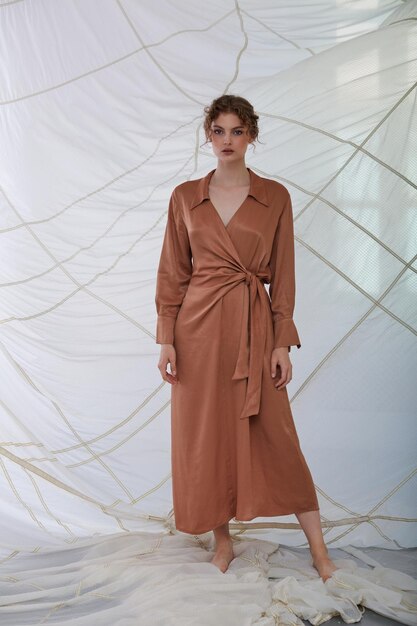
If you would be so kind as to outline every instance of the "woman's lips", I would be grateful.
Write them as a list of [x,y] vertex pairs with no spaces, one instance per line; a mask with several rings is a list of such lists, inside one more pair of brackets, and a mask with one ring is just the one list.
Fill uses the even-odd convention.
[[234,151],[232,150],[227,149],[225,150],[221,151],[227,153],[231,153]]

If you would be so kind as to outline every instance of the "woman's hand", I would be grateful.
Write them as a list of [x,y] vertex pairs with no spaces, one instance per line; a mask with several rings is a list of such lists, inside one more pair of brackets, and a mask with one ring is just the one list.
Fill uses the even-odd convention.
[[[171,384],[175,384],[179,381],[176,375],[176,353],[174,345],[170,344],[162,344],[161,349],[160,356],[158,364],[158,368],[160,372],[163,379]],[[167,366],[170,362],[170,366],[171,374],[167,370]]]
[[287,385],[291,381],[292,377],[292,365],[290,360],[289,355],[288,347],[281,347],[279,348],[274,348],[272,352],[271,359],[271,375],[274,379],[276,376],[277,365],[278,365],[281,373],[281,377],[274,384],[277,389],[281,389]]

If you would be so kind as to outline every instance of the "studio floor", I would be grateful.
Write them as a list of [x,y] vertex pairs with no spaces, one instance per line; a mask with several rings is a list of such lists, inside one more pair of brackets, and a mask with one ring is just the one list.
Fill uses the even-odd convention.
[[98,535],[51,547],[41,546],[35,550],[14,550],[4,554],[1,560],[0,585],[0,622],[1,626],[137,626],[273,626],[294,626],[361,622],[363,626],[397,624],[417,625],[417,549],[394,551],[383,549],[328,549],[339,570],[324,584],[312,565],[309,551],[243,535],[233,536],[235,556],[225,574],[212,564],[214,542],[213,533],[195,536],[178,533],[123,532],[108,535]]

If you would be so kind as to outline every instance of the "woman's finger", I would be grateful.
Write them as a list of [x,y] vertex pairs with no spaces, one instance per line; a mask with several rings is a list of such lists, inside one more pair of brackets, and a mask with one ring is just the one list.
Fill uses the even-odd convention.
[[292,367],[290,363],[288,366],[283,366],[281,369],[281,376],[279,380],[275,383],[274,383],[276,388],[279,389],[285,386],[291,381],[292,377]]
[[178,381],[178,379],[168,372],[166,372],[166,375],[165,380],[171,384],[176,384]]
[[281,386],[285,383],[287,375],[285,369],[284,369],[280,367],[281,375],[279,379],[280,380],[275,381],[274,384],[276,388],[280,387]]
[[170,369],[173,376],[176,376],[176,358],[173,358],[170,362]]

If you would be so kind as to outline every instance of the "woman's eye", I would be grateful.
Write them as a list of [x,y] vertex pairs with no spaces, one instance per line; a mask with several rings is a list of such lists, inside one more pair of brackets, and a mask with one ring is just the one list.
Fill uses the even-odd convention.
[[[221,134],[223,131],[220,129],[214,129],[213,133],[214,132],[216,134]],[[244,132],[241,130],[237,130],[233,132],[236,132],[234,133],[240,135]]]

